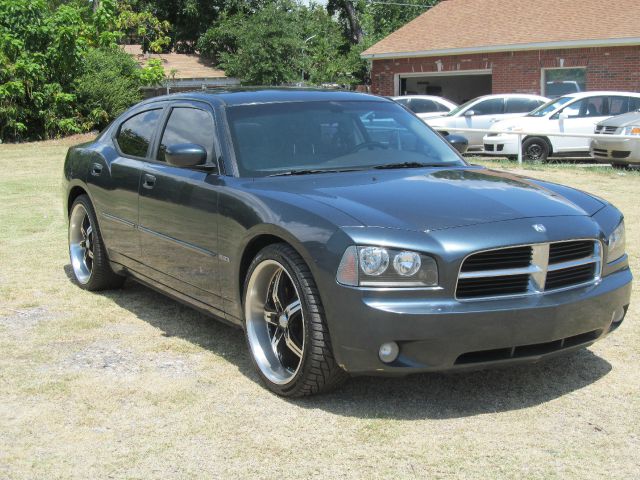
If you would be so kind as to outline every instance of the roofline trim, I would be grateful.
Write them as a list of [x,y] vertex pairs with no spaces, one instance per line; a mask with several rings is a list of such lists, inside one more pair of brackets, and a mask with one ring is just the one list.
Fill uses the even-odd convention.
[[595,47],[618,46],[640,45],[640,37],[623,38],[561,41],[559,42],[541,42],[521,44],[498,45],[431,50],[402,52],[380,53],[362,53],[360,57],[371,60],[415,57],[427,57],[463,54],[489,53],[515,51],[540,50],[572,48],[590,48]]

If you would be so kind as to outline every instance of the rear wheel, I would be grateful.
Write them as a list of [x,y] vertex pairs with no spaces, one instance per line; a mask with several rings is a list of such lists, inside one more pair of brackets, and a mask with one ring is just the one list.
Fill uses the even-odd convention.
[[100,233],[94,209],[87,195],[80,195],[73,202],[69,219],[68,231],[70,260],[73,271],[74,280],[81,288],[92,291],[120,288],[126,278],[114,273],[110,267],[105,248]]
[[254,365],[266,386],[277,394],[289,397],[296,397],[320,393],[336,387],[346,379],[347,375],[337,364],[333,356],[329,334],[317,288],[307,265],[297,252],[287,244],[276,244],[265,247],[255,258],[249,268],[244,287],[243,299],[246,337]]
[[532,137],[525,140],[522,145],[523,155],[523,159],[527,161],[534,161],[545,162],[550,154],[550,149],[546,140],[539,137]]

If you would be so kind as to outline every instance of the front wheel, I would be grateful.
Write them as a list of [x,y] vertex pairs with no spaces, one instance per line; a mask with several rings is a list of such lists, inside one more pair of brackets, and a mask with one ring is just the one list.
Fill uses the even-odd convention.
[[526,138],[522,145],[523,153],[523,159],[529,161],[545,162],[550,154],[550,149],[546,140],[539,137]]
[[297,252],[287,244],[273,244],[260,251],[251,264],[245,281],[243,298],[246,337],[253,362],[262,380],[271,391],[287,397],[297,397],[321,393],[336,387],[348,376],[337,364],[333,356],[329,334],[317,288],[307,265]]

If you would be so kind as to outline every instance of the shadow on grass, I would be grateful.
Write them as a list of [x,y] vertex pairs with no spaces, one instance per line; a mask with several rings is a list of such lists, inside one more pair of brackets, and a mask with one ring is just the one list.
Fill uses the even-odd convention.
[[[488,413],[516,410],[542,404],[589,385],[603,377],[612,369],[610,364],[590,351],[584,349],[535,364],[473,372],[445,374],[420,374],[404,377],[354,377],[335,392],[310,398],[287,400],[298,407],[325,410],[338,415],[362,418],[418,419],[423,418],[441,419],[464,417]],[[123,290],[106,292],[102,294],[146,322],[161,330],[165,336],[181,338],[223,357],[237,367],[239,372],[256,382],[260,380],[252,365],[242,331],[217,321],[133,281],[127,281]],[[66,266],[67,276],[71,273]]]

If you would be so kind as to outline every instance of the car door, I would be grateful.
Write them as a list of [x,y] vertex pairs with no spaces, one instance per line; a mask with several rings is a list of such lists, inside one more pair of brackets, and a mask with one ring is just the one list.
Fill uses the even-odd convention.
[[[141,179],[139,202],[140,239],[143,263],[149,268],[148,274],[160,282],[210,305],[222,307],[219,296],[218,237],[218,165],[213,112],[208,105],[198,102],[180,102],[169,105],[163,120],[163,127],[154,148],[155,156],[145,164]],[[200,145],[207,150],[206,166],[186,168],[171,165],[166,161],[165,152],[169,146],[186,143]]]
[[[459,126],[463,128],[483,129],[487,129],[494,123],[499,120],[504,111],[504,98],[489,98],[481,100],[475,104],[471,105],[458,119]],[[465,136],[469,141],[469,148],[483,148],[483,138],[486,133],[468,132],[462,132],[461,135]],[[473,115],[465,114],[473,110]]]
[[[564,133],[593,134],[596,123],[609,117],[608,113],[609,109],[609,97],[605,96],[595,96],[583,98],[566,106],[550,118],[550,121],[557,123],[557,131]],[[568,137],[552,137],[551,141],[555,152],[586,152],[589,150],[590,138]]]
[[112,131],[112,143],[108,145],[102,153],[104,158],[113,159],[107,164],[95,163],[91,165],[88,180],[89,188],[99,219],[100,230],[111,260],[128,265],[134,260],[140,260],[140,248],[137,228],[138,220],[138,191],[141,173],[152,144],[157,126],[163,111],[163,104],[154,104],[130,113]]

